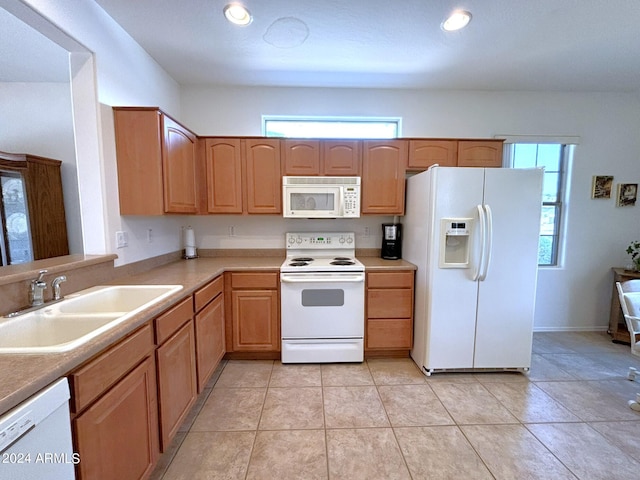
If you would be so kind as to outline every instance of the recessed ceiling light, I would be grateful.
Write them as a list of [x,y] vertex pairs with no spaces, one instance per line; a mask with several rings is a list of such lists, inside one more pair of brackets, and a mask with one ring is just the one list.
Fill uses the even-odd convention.
[[459,10],[454,12],[441,24],[441,28],[446,31],[454,31],[459,30],[465,27],[470,21],[472,16],[468,11]]
[[250,13],[243,5],[237,3],[233,3],[225,6],[223,10],[224,14],[228,21],[237,25],[245,26],[251,23],[253,18]]

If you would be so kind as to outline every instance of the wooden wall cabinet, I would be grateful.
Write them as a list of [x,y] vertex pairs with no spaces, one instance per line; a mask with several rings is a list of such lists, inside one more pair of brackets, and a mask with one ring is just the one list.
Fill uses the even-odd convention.
[[232,272],[225,274],[229,287],[225,287],[225,292],[229,297],[229,302],[227,316],[227,351],[236,352],[280,352],[280,344],[279,293],[279,278],[277,272],[241,273]]
[[361,168],[361,140],[323,140],[283,140],[282,148],[283,164],[283,175],[300,176],[359,176]]
[[457,150],[458,144],[457,140],[409,140],[408,167],[409,170],[425,170],[435,164],[452,167],[457,165]]
[[206,170],[207,213],[260,214],[277,214],[282,212],[280,144],[278,139],[207,138],[204,141],[204,158]]
[[493,167],[497,168],[502,167],[503,145],[503,140],[458,140],[458,151],[457,166],[462,167]]
[[223,294],[224,281],[222,274],[205,286],[197,291],[194,296],[196,314],[195,319],[196,343],[197,373],[198,392],[202,391],[226,352],[225,345],[225,326]]
[[197,138],[193,133],[156,108],[130,107],[113,107],[114,114],[120,210],[120,215],[161,215],[165,213],[176,213],[193,214],[198,213],[197,148]]
[[155,319],[156,341],[158,345],[156,352],[156,365],[157,369],[159,416],[161,451],[166,451],[186,416],[195,402],[197,393],[195,346],[195,337],[193,319],[193,307],[192,298],[189,297]]
[[366,214],[391,215],[402,215],[404,211],[405,187],[405,174],[407,162],[408,150],[407,142],[402,140],[386,140],[382,141],[363,141],[362,177],[361,182],[361,213]]
[[[13,154],[0,152],[0,175],[3,179],[3,183],[12,182],[14,176],[16,182],[20,182],[22,186],[22,199],[18,193],[15,199],[4,199],[3,210],[4,221],[0,221],[3,226],[15,214],[19,219],[23,215],[28,218],[28,224],[33,260],[55,257],[69,254],[68,241],[61,175],[61,161],[25,154]],[[11,245],[7,245],[7,264],[22,262],[22,258],[11,258]],[[3,236],[8,233],[3,227],[0,232]],[[14,212],[11,204],[12,200],[16,203]],[[1,244],[5,239],[0,239]]]
[[389,351],[408,350],[412,347],[413,331],[414,271],[391,271],[387,272],[367,272],[366,316],[365,351]]
[[75,442],[74,449],[80,456],[81,462],[75,467],[78,480],[129,480],[149,478],[159,455],[158,424],[156,386],[156,370],[153,354],[153,333],[150,325],[146,324],[131,335],[69,375],[72,393],[71,406],[75,416],[72,421]]

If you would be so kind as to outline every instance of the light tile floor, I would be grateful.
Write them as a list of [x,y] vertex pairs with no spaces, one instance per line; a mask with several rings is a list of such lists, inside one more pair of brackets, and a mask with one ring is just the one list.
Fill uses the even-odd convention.
[[640,358],[631,356],[629,347],[612,343],[605,333],[535,333],[532,368],[528,375],[513,373],[439,373],[425,378],[410,359],[372,359],[360,364],[285,365],[270,361],[229,361],[221,366],[152,476],[153,480],[270,479],[286,480],[293,479],[509,479],[640,479],[640,414],[629,409],[626,402],[640,392],[640,383],[626,380],[629,365],[640,369]]

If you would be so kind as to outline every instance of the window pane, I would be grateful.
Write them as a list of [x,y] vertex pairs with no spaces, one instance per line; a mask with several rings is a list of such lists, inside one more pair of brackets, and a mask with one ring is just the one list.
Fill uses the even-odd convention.
[[371,138],[396,138],[398,134],[398,121],[350,120],[295,120],[265,119],[265,135],[271,137],[306,138],[354,138],[358,139]]
[[558,201],[559,185],[559,173],[545,173],[543,179],[543,202],[554,202]]
[[540,144],[538,147],[538,153],[537,166],[541,167],[545,167],[545,172],[560,172],[561,152],[562,145],[552,144]]
[[541,236],[539,240],[538,263],[540,265],[551,265],[555,264],[554,257],[554,245],[555,237],[551,236]]
[[532,168],[536,166],[537,146],[536,144],[514,144],[513,165],[514,168]]
[[542,207],[541,222],[541,235],[554,235],[556,232],[556,223],[557,211],[558,207],[554,205],[545,205]]

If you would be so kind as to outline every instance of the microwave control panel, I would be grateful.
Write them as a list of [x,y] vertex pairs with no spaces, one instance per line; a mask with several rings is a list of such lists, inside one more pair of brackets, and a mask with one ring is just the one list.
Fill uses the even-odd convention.
[[359,206],[360,195],[359,188],[353,187],[344,187],[344,217],[360,217],[360,204]]

